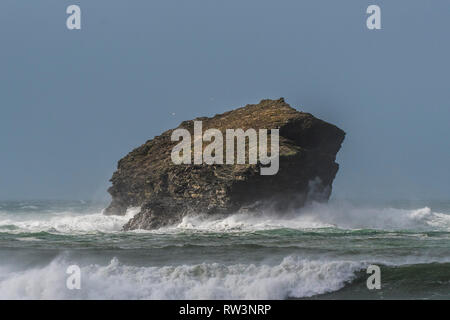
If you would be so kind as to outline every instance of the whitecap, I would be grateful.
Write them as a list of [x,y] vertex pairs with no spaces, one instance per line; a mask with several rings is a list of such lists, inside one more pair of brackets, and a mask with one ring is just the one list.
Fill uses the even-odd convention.
[[95,264],[81,267],[81,290],[68,290],[66,286],[66,269],[71,263],[59,257],[45,267],[35,268],[20,272],[13,272],[0,279],[0,299],[7,299],[285,299],[291,297],[306,297],[338,290],[355,278],[357,272],[366,266],[366,263],[349,261],[312,261],[293,256],[287,256],[277,265],[236,264],[228,265],[216,263],[206,263],[191,265],[152,267],[140,267],[121,264],[116,257],[107,265],[103,266]]

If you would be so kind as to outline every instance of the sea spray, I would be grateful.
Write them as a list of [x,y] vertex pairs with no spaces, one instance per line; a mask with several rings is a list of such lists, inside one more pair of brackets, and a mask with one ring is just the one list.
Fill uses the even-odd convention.
[[[450,217],[446,208],[435,209],[434,205],[406,209],[402,208],[357,206],[342,202],[331,202],[327,204],[312,204],[302,209],[280,216],[267,210],[252,214],[237,213],[225,216],[188,216],[180,223],[152,231],[138,230],[123,232],[122,227],[129,216],[101,216],[101,208],[80,202],[60,203],[24,202],[0,202],[0,298],[63,299],[241,299],[253,298],[270,299],[338,297],[343,298],[385,298],[449,298],[450,286]],[[382,290],[377,294],[366,289],[366,266],[375,264],[381,267]],[[67,268],[72,265],[79,265],[81,274],[81,290],[67,290]],[[140,209],[136,208],[128,211],[130,217]]]
[[65,286],[65,267],[71,263],[60,256],[43,268],[33,268],[24,272],[11,272],[0,281],[0,299],[171,299],[283,299],[291,297],[305,297],[337,290],[343,287],[345,283],[354,279],[356,272],[364,268],[365,264],[351,261],[310,261],[289,255],[276,265],[233,264],[227,265],[217,263],[156,267],[140,267],[121,264],[116,257],[106,266],[94,264],[81,267],[82,281],[82,289],[70,291]]

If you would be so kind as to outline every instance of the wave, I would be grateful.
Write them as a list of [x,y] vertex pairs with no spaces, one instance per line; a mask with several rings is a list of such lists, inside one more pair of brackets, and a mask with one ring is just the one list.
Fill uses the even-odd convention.
[[[358,207],[345,202],[331,202],[327,204],[314,203],[305,208],[282,215],[267,211],[255,213],[237,213],[225,216],[210,215],[185,216],[181,223],[150,232],[163,233],[174,233],[188,231],[215,232],[241,232],[280,229],[289,229],[304,230],[330,228],[335,228],[349,230],[372,229],[377,230],[405,230],[450,232],[450,214],[434,212],[428,207],[416,209],[378,208]],[[1,213],[0,218],[0,232],[16,233],[29,232],[53,232],[69,234],[74,234],[100,232],[108,233],[121,231],[124,224],[130,220],[141,209],[137,208],[130,208],[124,216],[107,216],[98,211],[93,213],[60,212],[46,213],[38,212],[30,214]],[[137,230],[136,233],[149,231]]]
[[105,216],[101,212],[93,213],[57,212],[49,214],[42,213],[38,213],[31,215],[3,214],[0,221],[0,231],[11,233],[19,233],[28,232],[32,233],[45,232],[53,232],[69,234],[101,232],[114,232],[121,231],[124,224],[141,210],[138,208],[129,208],[124,216]]
[[172,299],[187,300],[213,299],[217,300],[232,299],[297,299],[301,298],[350,299],[414,299],[421,298],[450,299],[450,263],[401,264],[388,266],[380,263],[382,289],[371,291],[366,288],[368,262],[344,261],[308,260],[292,255],[285,257],[279,264],[272,265],[204,263],[200,264],[156,267],[148,267],[125,265],[115,257],[107,265],[92,264],[81,266],[81,288],[77,290],[69,290],[66,285],[69,275],[65,271],[74,263],[61,256],[44,266],[20,271],[0,265],[0,299]]
[[[300,210],[279,216],[268,211],[255,214],[238,213],[227,216],[189,216],[176,225],[152,231],[121,232],[123,226],[140,208],[130,208],[125,216],[105,216],[100,211],[84,212],[55,210],[51,212],[0,212],[0,233],[4,246],[0,259],[0,299],[278,299],[320,297],[363,297],[367,293],[365,268],[371,263],[379,264],[382,268],[383,297],[394,296],[402,297],[409,292],[421,294],[425,297],[442,297],[450,291],[450,269],[448,247],[450,227],[450,215],[433,211],[428,207],[410,209],[356,207],[347,203],[331,202],[327,204],[313,204]],[[67,290],[67,267],[77,261],[81,268],[81,290]],[[118,251],[98,251],[105,246]]]
[[397,230],[427,230],[450,231],[450,215],[434,212],[428,207],[413,210],[390,208],[372,208],[356,207],[346,203],[338,203],[334,202],[329,204],[315,203],[303,209],[280,216],[269,212],[262,212],[254,214],[244,213],[239,213],[218,218],[213,216],[186,216],[181,223],[165,230],[198,230],[218,232],[231,231],[249,231],[279,229],[297,229],[301,230],[308,229],[333,228],[356,230],[354,229]]
[[68,276],[65,272],[70,263],[60,256],[45,267],[0,275],[0,299],[7,299],[285,299],[291,297],[308,297],[338,290],[355,278],[357,272],[365,267],[364,263],[348,261],[310,261],[293,256],[287,256],[278,264],[273,266],[267,265],[242,264],[226,265],[217,263],[190,265],[155,267],[140,267],[121,264],[116,257],[106,266],[95,264],[81,267],[81,290],[67,290],[66,283]]

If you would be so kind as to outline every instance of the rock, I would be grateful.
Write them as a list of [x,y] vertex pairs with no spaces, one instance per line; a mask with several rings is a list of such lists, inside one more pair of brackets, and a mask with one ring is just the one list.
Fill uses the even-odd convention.
[[[338,170],[338,165],[335,160],[345,136],[344,131],[307,113],[299,112],[289,106],[282,98],[278,100],[263,100],[258,104],[250,105],[209,118],[204,117],[195,119],[202,121],[204,131],[210,128],[217,128],[225,134],[225,129],[279,129],[279,172],[274,175],[260,175],[260,164],[225,164],[201,165],[187,164],[175,165],[171,159],[172,148],[179,142],[171,142],[171,135],[174,129],[165,132],[135,149],[118,162],[118,167],[111,179],[112,185],[108,190],[113,200],[104,213],[123,215],[128,207],[141,207],[141,211],[124,226],[124,230],[139,229],[152,229],[180,222],[184,216],[195,214],[229,214],[240,210],[256,211],[269,206],[275,211],[281,212],[303,206],[307,200],[327,200],[330,196],[332,183]],[[193,134],[193,120],[182,122],[178,128],[185,128]]]

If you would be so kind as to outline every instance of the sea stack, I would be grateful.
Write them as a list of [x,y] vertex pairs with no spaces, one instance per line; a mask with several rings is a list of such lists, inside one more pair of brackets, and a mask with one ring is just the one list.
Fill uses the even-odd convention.
[[[337,127],[319,119],[308,113],[296,111],[281,98],[277,100],[266,99],[257,104],[252,104],[208,118],[204,117],[182,122],[177,128],[169,130],[155,137],[132,151],[118,162],[118,166],[111,179],[112,185],[108,190],[113,200],[104,213],[123,215],[129,207],[140,207],[141,211],[124,226],[124,230],[141,229],[153,229],[177,223],[186,215],[205,214],[229,214],[241,211],[250,212],[260,212],[262,208],[282,213],[303,206],[309,200],[327,201],[331,193],[332,184],[339,167],[335,160],[346,133]],[[279,129],[279,169],[275,175],[260,175],[260,169],[265,166],[259,162],[255,164],[175,164],[172,160],[171,154],[178,141],[171,141],[172,134],[175,129],[184,128],[194,135],[194,121],[201,121],[203,130],[218,129],[225,135],[227,129],[252,129],[256,130],[267,129],[270,137],[271,129]],[[203,141],[203,147],[209,144]]]

